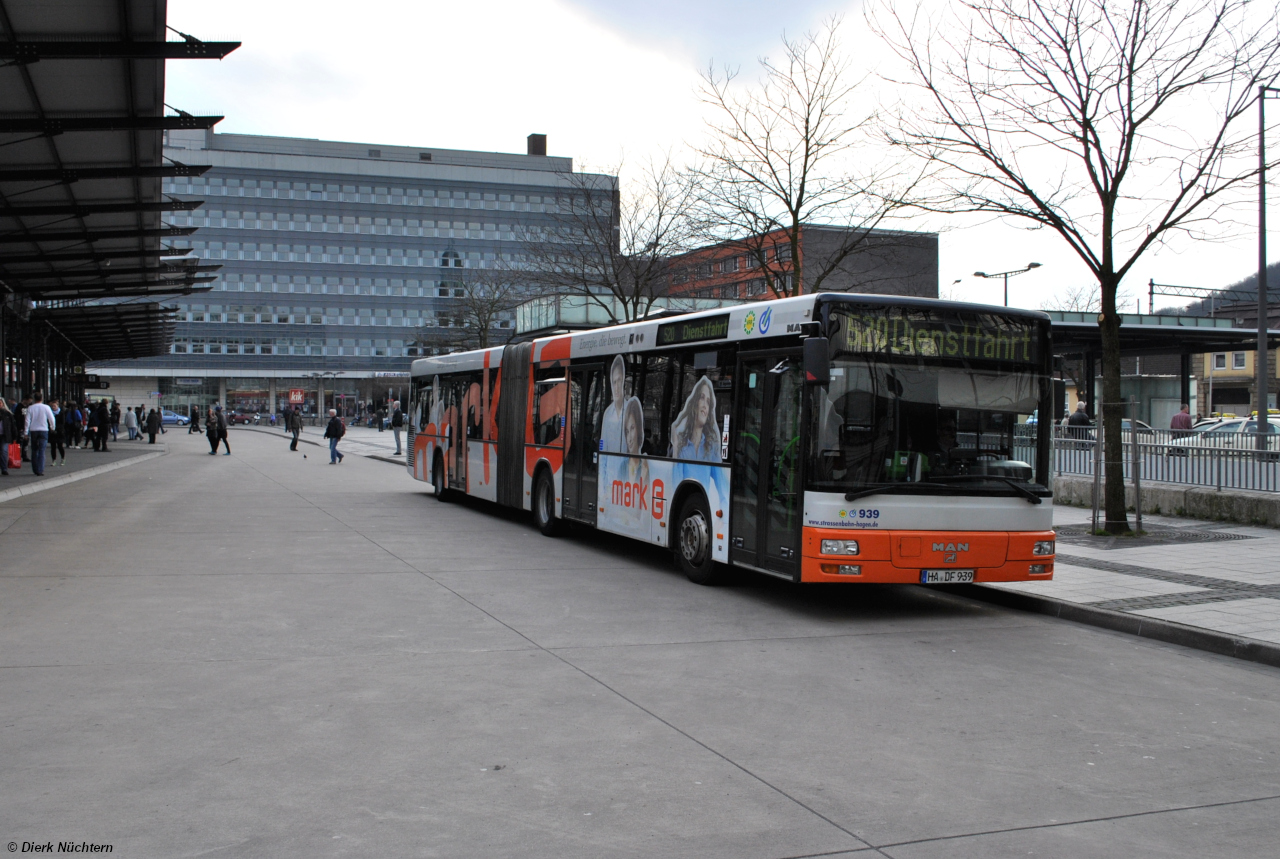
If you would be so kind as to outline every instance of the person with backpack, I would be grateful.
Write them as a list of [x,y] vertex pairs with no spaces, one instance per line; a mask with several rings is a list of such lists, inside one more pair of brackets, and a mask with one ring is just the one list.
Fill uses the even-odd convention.
[[286,430],[291,434],[292,438],[289,450],[296,452],[298,448],[299,435],[303,427],[302,415],[300,409],[291,409],[288,414],[286,426]]
[[395,401],[393,405],[393,411],[391,417],[391,426],[395,441],[396,448],[395,455],[402,455],[401,436],[404,425],[404,414],[402,410],[400,401]]
[[341,419],[337,417],[336,409],[329,409],[330,419],[324,435],[329,441],[331,460],[329,464],[338,464],[344,459],[344,455],[336,449],[339,441],[345,434],[345,426]]

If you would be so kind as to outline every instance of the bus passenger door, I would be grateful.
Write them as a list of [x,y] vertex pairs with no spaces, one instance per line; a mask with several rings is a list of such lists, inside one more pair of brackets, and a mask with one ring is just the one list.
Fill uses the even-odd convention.
[[744,354],[739,358],[737,389],[739,393],[733,455],[730,515],[730,560],[797,580],[800,557],[802,488],[800,479],[803,375],[799,351]]
[[455,378],[450,383],[450,409],[447,414],[450,447],[447,454],[450,458],[448,483],[451,488],[465,492],[467,488],[467,402],[468,380],[464,378]]
[[600,423],[604,405],[604,377],[602,365],[574,367],[569,370],[569,432],[565,454],[562,493],[562,516],[593,525],[597,516],[596,506],[599,460],[599,443]]

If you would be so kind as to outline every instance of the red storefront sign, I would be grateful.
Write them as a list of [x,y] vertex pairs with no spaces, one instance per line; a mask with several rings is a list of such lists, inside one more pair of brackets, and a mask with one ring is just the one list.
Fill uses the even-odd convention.
[[294,389],[289,390],[289,404],[303,404],[305,401],[305,389]]

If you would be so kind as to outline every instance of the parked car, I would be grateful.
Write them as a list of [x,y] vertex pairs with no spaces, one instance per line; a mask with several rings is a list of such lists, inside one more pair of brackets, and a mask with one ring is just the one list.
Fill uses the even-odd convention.
[[[1167,452],[1171,455],[1187,455],[1193,450],[1216,449],[1245,454],[1256,448],[1258,429],[1257,420],[1236,418],[1229,420],[1221,420],[1214,423],[1197,425],[1190,430],[1188,435],[1172,442]],[[1280,427],[1268,422],[1267,449],[1273,451],[1280,450]]]
[[179,426],[187,426],[190,422],[189,417],[178,414],[168,409],[161,409],[162,424],[170,426],[176,425]]
[[253,416],[242,410],[237,409],[228,411],[226,415],[226,421],[229,427],[239,424],[249,424],[253,422]]

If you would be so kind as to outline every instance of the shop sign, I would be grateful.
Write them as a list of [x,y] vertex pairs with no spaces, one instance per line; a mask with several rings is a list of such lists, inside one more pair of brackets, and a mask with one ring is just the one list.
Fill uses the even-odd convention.
[[303,404],[305,401],[306,390],[294,388],[289,390],[289,404]]

